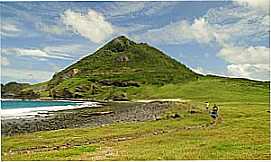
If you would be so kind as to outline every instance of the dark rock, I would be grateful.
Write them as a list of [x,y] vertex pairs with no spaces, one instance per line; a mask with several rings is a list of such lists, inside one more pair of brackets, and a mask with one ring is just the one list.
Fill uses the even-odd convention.
[[138,87],[141,85],[137,82],[133,81],[129,81],[113,80],[103,80],[99,81],[99,83],[107,86],[111,86],[124,87],[135,86],[133,87]]
[[116,61],[120,63],[124,63],[129,61],[129,60],[128,56],[122,55],[124,56],[120,56],[116,58]]
[[176,118],[180,118],[181,116],[177,113],[173,113],[175,114],[171,114],[170,117],[174,119]]
[[113,95],[112,98],[113,101],[128,101],[129,100],[127,94],[125,93],[123,93],[119,95]]

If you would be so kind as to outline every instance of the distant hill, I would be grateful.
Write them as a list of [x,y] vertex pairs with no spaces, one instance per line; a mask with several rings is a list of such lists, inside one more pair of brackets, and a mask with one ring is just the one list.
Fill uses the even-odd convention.
[[210,100],[227,98],[232,95],[232,100],[246,100],[251,98],[251,100],[262,100],[263,97],[257,98],[262,95],[245,95],[258,93],[268,97],[269,86],[269,82],[254,81],[246,79],[238,79],[208,75],[204,76],[194,72],[181,63],[170,57],[159,50],[144,43],[137,43],[130,40],[123,36],[120,36],[110,41],[94,53],[89,55],[54,75],[52,79],[46,82],[30,85],[9,83],[3,86],[1,93],[7,95],[14,95],[15,98],[74,98],[100,100],[124,100],[154,98],[181,98],[205,100]]
[[[197,74],[179,62],[171,58],[167,55],[155,48],[145,43],[136,43],[123,36],[121,36],[112,40],[97,51],[80,60],[76,63],[72,65],[60,72],[55,74],[48,84],[48,88],[52,97],[82,97],[87,96],[92,97],[99,96],[99,93],[107,92],[109,88],[138,87],[142,85],[163,85],[171,83],[184,83],[193,80],[197,80],[201,75]],[[122,94],[122,99],[128,97]],[[108,98],[113,97],[109,95]]]

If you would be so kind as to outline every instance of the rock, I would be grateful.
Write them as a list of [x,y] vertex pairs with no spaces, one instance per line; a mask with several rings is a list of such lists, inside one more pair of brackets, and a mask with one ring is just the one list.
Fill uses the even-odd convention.
[[175,114],[171,114],[170,117],[174,119],[176,118],[180,118],[181,116],[177,113],[173,113]]
[[113,95],[112,98],[113,101],[129,101],[128,97],[126,93],[122,93],[118,95]]
[[80,70],[76,68],[70,70],[65,74],[63,76],[64,80],[65,79],[73,77],[80,72]]
[[135,86],[133,87],[138,87],[141,85],[137,82],[133,81],[129,81],[113,80],[103,80],[99,81],[99,83],[107,86],[111,86],[124,87]]
[[116,58],[116,61],[120,63],[124,63],[129,61],[129,60],[128,56],[124,55],[122,56],[120,56]]

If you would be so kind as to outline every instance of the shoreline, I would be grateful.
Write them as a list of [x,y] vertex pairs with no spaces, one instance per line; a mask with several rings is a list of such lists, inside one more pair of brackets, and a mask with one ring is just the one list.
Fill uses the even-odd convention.
[[59,102],[57,101],[62,102],[107,102],[105,101],[100,100],[82,99],[76,99],[72,98],[68,99],[69,98],[65,99],[52,99],[48,98],[32,99],[27,99],[11,98],[0,98],[1,101],[54,101]]
[[70,105],[50,106],[46,106],[23,108],[21,108],[1,109],[1,121],[6,120],[13,119],[17,119],[34,118],[35,116],[43,114],[45,116],[49,116],[50,112],[54,112],[70,110],[74,110],[88,108],[101,107],[108,103],[139,103],[166,102],[177,102],[186,103],[190,101],[191,100],[175,99],[157,99],[141,100],[121,101],[98,101],[82,99],[75,100],[73,99],[21,99],[1,99],[1,101],[36,101],[41,102],[45,101],[60,102],[66,102],[77,103],[77,105]]
[[159,120],[162,114],[169,109],[174,102],[155,102],[147,103],[133,102],[125,103],[109,102],[99,107],[83,107],[78,109],[74,109],[54,111],[48,111],[48,113],[40,114],[37,115],[32,118],[28,118],[10,119],[1,120],[1,124],[2,128],[1,130],[2,136],[11,136],[16,134],[53,130],[69,128],[94,127],[106,125],[115,123],[136,122],[140,122],[150,120]]
[[[21,119],[28,118],[32,118],[40,114],[49,114],[49,112],[54,112],[68,110],[72,110],[84,108],[89,107],[101,107],[102,105],[103,104],[99,102],[85,101],[80,101],[82,102],[71,100],[50,100],[50,101],[54,102],[63,102],[78,103],[74,105],[57,105],[32,107],[14,108],[6,109],[2,109],[1,107],[1,121],[11,119],[18,119],[23,118]],[[11,99],[13,100],[1,100],[1,102],[4,101],[26,101],[24,100],[20,100],[14,99],[16,100]],[[49,101],[49,100],[26,100],[29,101],[39,101],[37,102]]]

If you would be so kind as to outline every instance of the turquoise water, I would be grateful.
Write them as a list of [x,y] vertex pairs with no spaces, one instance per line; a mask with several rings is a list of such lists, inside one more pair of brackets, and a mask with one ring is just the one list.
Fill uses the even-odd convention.
[[28,108],[43,107],[60,106],[77,105],[79,104],[75,102],[61,101],[1,101],[1,109],[13,109]]

